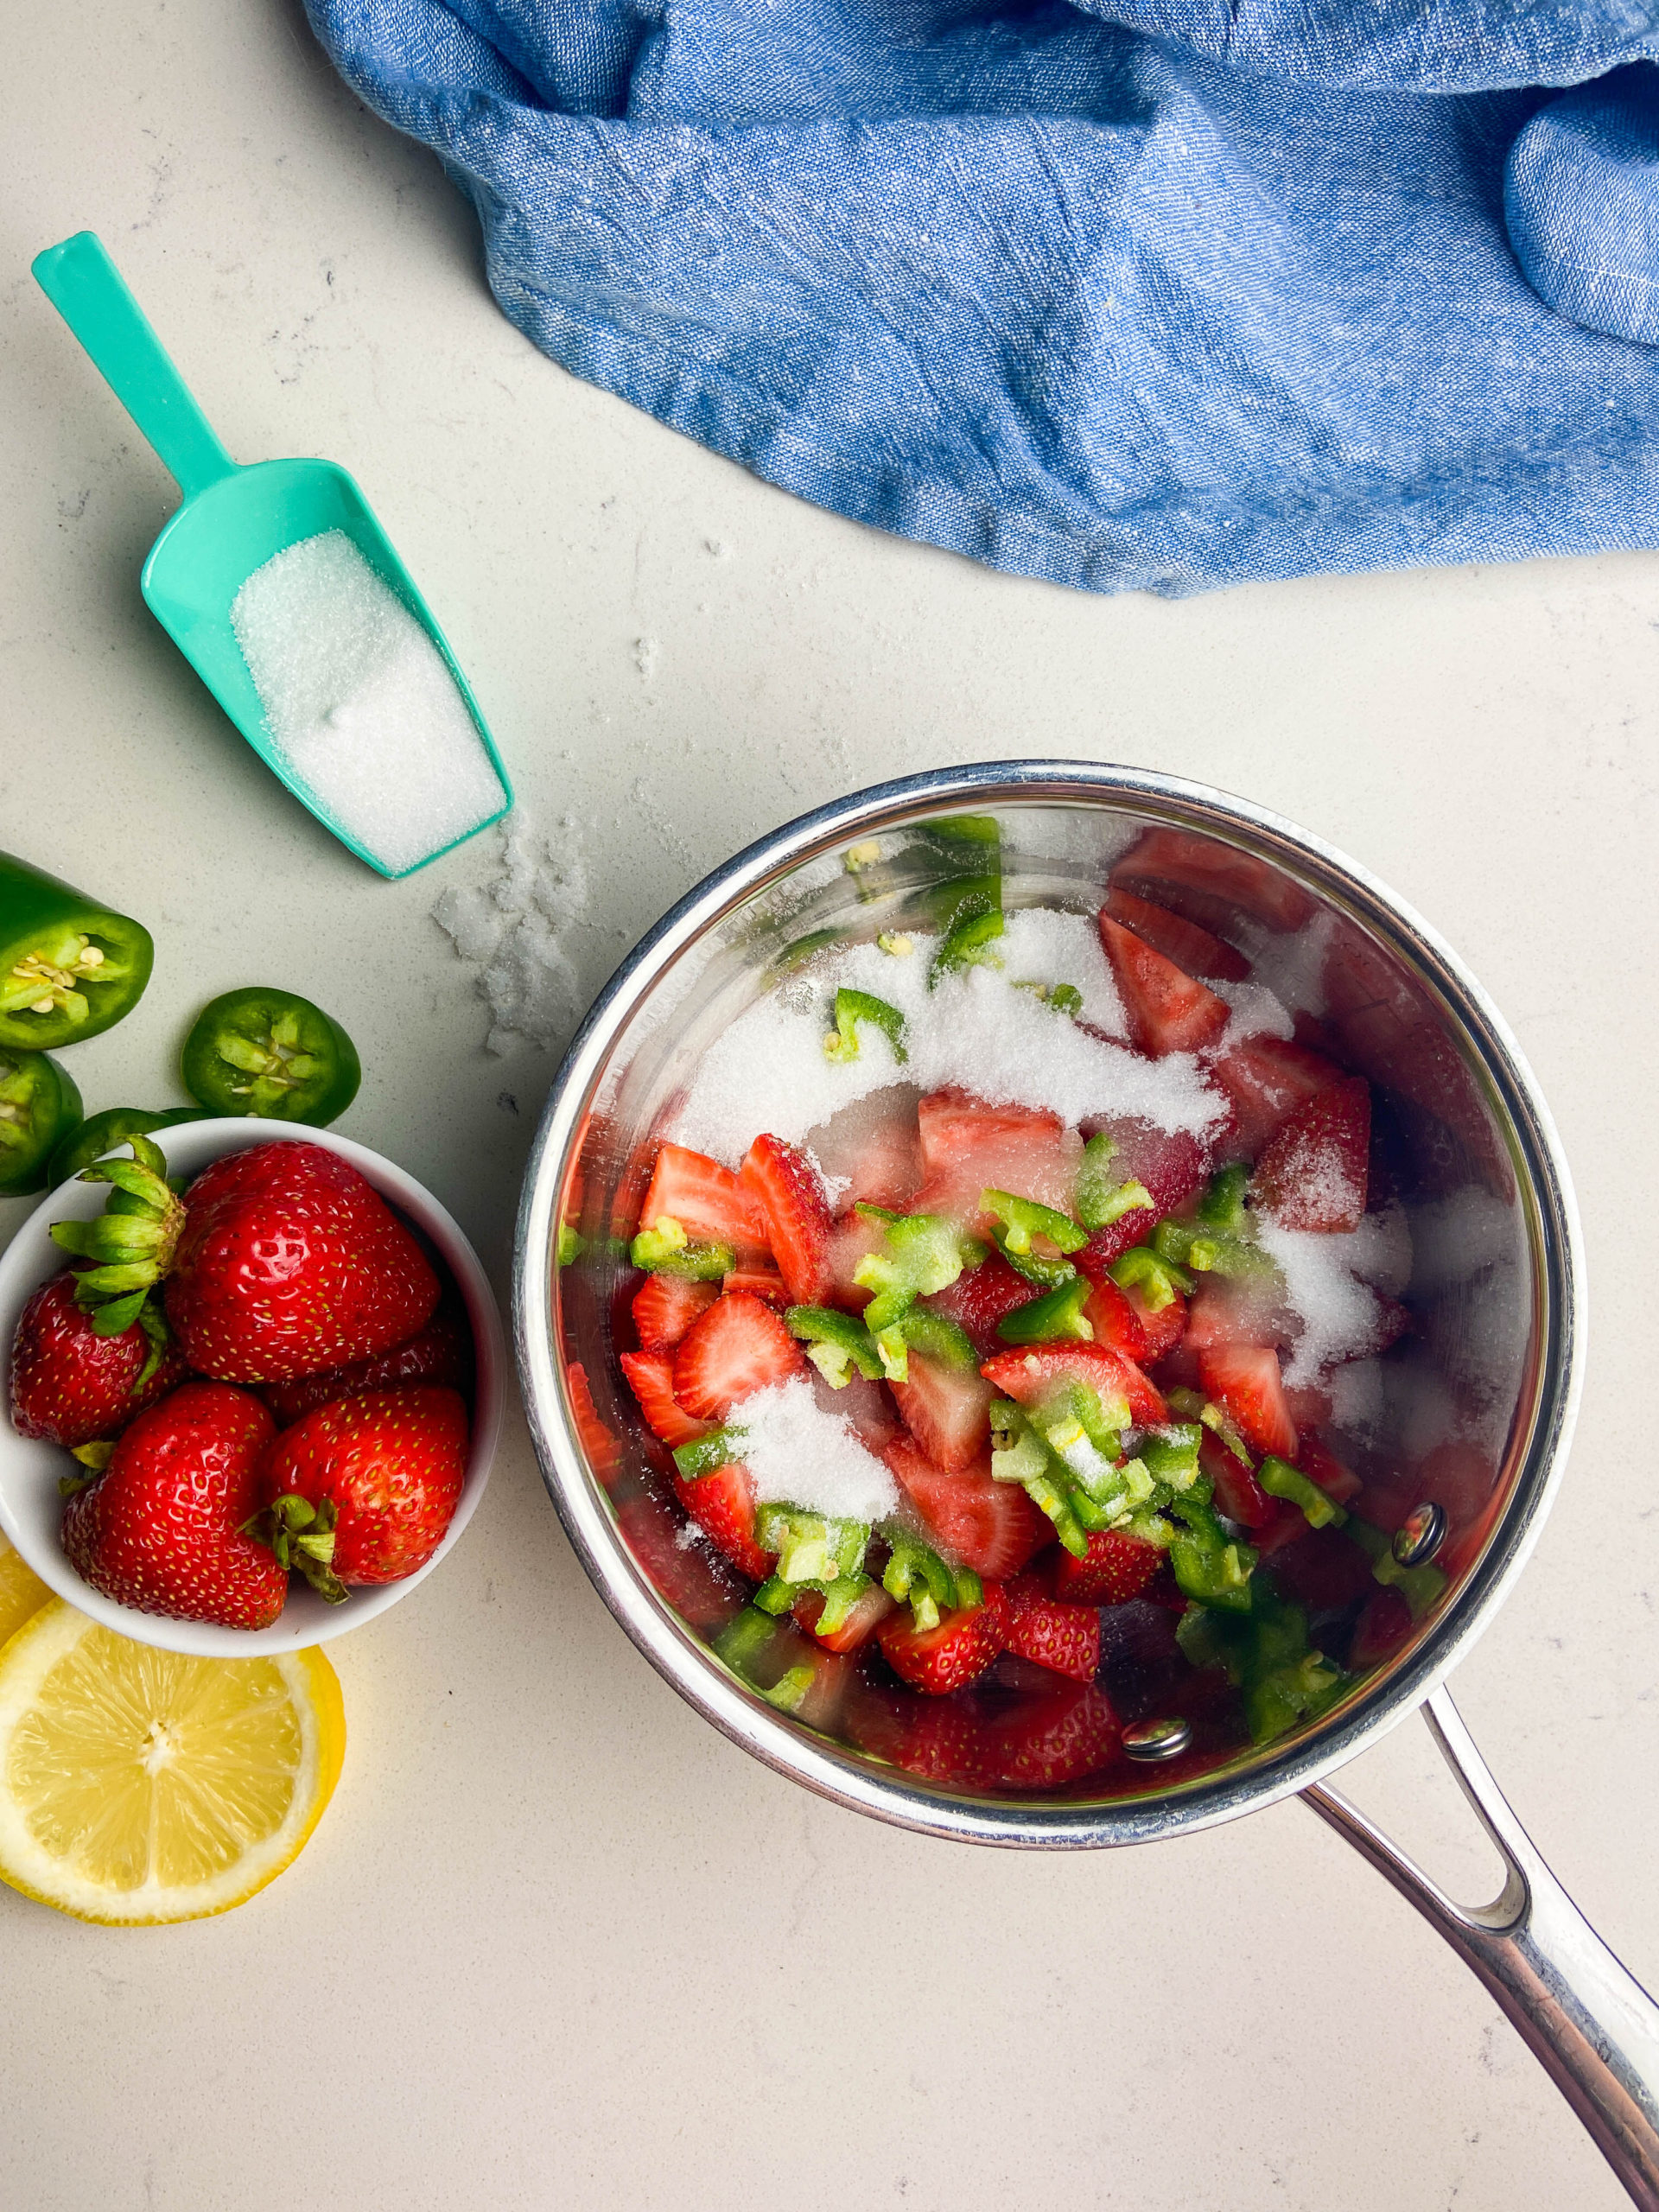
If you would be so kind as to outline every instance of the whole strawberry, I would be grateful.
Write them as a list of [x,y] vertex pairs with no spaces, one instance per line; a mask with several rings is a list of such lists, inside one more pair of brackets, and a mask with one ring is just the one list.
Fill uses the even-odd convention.
[[437,1305],[440,1284],[419,1245],[359,1171],[336,1153],[307,1142],[279,1141],[225,1155],[205,1170],[185,1192],[183,1224],[165,1285],[165,1310],[192,1369],[227,1381],[247,1383],[283,1382],[387,1352],[423,1327]]
[[460,1314],[440,1309],[424,1326],[404,1342],[372,1357],[290,1381],[261,1386],[257,1393],[272,1411],[280,1427],[289,1427],[318,1407],[334,1401],[406,1384],[428,1383],[453,1387],[469,1395],[474,1377],[474,1347],[468,1326]]
[[175,1344],[156,1342],[145,1327],[135,1321],[113,1336],[98,1332],[92,1312],[75,1297],[76,1274],[66,1269],[36,1291],[22,1310],[12,1342],[10,1389],[11,1421],[18,1433],[70,1448],[117,1435],[135,1416],[181,1382],[188,1366]]
[[191,1381],[137,1416],[118,1440],[103,1474],[66,1503],[62,1526],[64,1551],[86,1581],[109,1599],[147,1612],[251,1630],[270,1626],[283,1611],[288,1576],[270,1549],[242,1531],[258,1505],[255,1470],[275,1431],[270,1411],[251,1395],[215,1381]]
[[427,1564],[450,1525],[463,1485],[467,1452],[467,1413],[458,1391],[443,1387],[412,1386],[335,1401],[319,1408],[280,1434],[258,1469],[260,1497],[269,1510],[264,1523],[278,1559],[305,1572],[322,1594],[338,1602],[347,1586],[383,1584],[403,1579]]

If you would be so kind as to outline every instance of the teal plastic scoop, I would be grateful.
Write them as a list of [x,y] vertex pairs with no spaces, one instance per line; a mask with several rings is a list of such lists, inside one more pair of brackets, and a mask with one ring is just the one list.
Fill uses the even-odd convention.
[[[271,460],[243,467],[230,458],[96,235],[86,231],[42,251],[31,264],[36,279],[181,489],[184,500],[149,550],[140,579],[144,600],[249,743],[294,794],[364,861],[386,877],[402,877],[503,817],[512,805],[512,790],[484,717],[441,630],[351,475],[326,460]],[[268,679],[264,701],[232,622],[232,607],[250,577],[289,549],[340,532],[435,646],[484,752],[480,759],[439,671],[416,639],[404,647],[398,668],[370,675],[378,689],[366,710],[356,695],[317,715],[318,736],[300,766],[274,731],[266,708],[276,696]],[[369,577],[361,577],[359,631],[402,636],[408,627]],[[452,776],[441,744],[420,737],[422,700],[461,732]],[[386,807],[398,817],[395,836],[376,830],[375,809],[383,787]],[[396,758],[397,716],[406,712],[410,732],[409,758]],[[307,677],[308,699],[326,697],[327,664]],[[353,579],[362,575],[348,548],[329,539]],[[302,604],[302,631],[317,625]],[[423,811],[421,777],[431,784]],[[413,852],[429,830],[431,848]]]

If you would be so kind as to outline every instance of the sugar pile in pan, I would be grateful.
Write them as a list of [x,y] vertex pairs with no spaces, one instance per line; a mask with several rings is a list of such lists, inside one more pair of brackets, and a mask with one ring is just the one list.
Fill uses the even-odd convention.
[[390,872],[401,872],[474,830],[501,810],[506,795],[449,668],[423,628],[343,531],[334,530],[302,541],[269,560],[244,583],[232,607],[232,624],[281,760],[321,808]]
[[734,1421],[743,1431],[741,1457],[753,1481],[757,1502],[785,1502],[834,1517],[874,1522],[893,1512],[899,1503],[897,1485],[888,1469],[858,1440],[847,1420],[823,1408],[810,1381],[798,1376],[759,1391],[744,1400]]
[[[820,955],[804,973],[745,1012],[719,1037],[701,1061],[669,1133],[678,1141],[735,1167],[759,1128],[798,1143],[843,1106],[893,1084],[912,1083],[926,1090],[957,1084],[991,1103],[1050,1110],[1071,1124],[1094,1116],[1135,1116],[1171,1131],[1204,1132],[1223,1117],[1226,1103],[1187,1053],[1150,1061],[1119,1042],[1127,1030],[1122,1004],[1092,918],[1035,907],[1010,914],[995,948],[1001,967],[974,966],[928,982],[937,938],[918,933],[901,940],[910,950],[892,954],[868,943]],[[907,1060],[901,1065],[874,1025],[862,1025],[857,1058],[831,1063],[823,1051],[836,991],[842,985],[881,997],[906,1015]],[[1071,984],[1083,1001],[1076,1021],[1038,997],[1033,985]]]

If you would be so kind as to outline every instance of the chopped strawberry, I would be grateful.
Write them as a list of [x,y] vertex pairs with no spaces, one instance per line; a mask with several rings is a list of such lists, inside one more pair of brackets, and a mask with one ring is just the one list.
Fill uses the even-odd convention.
[[1113,870],[1114,880],[1158,887],[1158,893],[1185,912],[1192,906],[1211,927],[1223,926],[1241,913],[1280,933],[1299,929],[1314,911],[1309,895],[1288,876],[1268,862],[1200,833],[1169,828],[1149,829]]
[[675,1493],[684,1510],[728,1560],[751,1581],[761,1582],[770,1575],[776,1555],[762,1550],[754,1541],[755,1507],[753,1478],[741,1463],[733,1462],[689,1481],[676,1474],[671,1478]]
[[791,1303],[782,1274],[775,1268],[756,1259],[726,1274],[720,1287],[726,1293],[739,1291],[761,1299],[769,1304],[781,1308]]
[[957,1370],[912,1351],[908,1357],[908,1381],[890,1384],[899,1411],[918,1446],[935,1465],[950,1474],[973,1465],[988,1444],[988,1410],[993,1396],[992,1388],[975,1370]]
[[710,1637],[728,1624],[743,1603],[743,1592],[723,1561],[713,1559],[701,1545],[688,1547],[681,1541],[684,1524],[666,1502],[643,1491],[626,1500],[617,1510],[618,1528],[635,1560],[651,1584],[697,1632]]
[[1063,1384],[1077,1380],[1096,1389],[1103,1403],[1125,1399],[1133,1421],[1142,1424],[1164,1423],[1169,1417],[1163,1397],[1136,1365],[1104,1344],[1082,1343],[1010,1349],[983,1365],[981,1371],[1002,1395],[1025,1406],[1040,1403]]
[[1233,1107],[1233,1125],[1227,1149],[1234,1157],[1254,1160],[1297,1108],[1344,1079],[1342,1070],[1324,1056],[1293,1042],[1268,1035],[1251,1036],[1211,1065],[1211,1077],[1226,1093]]
[[565,1370],[566,1386],[579,1440],[594,1473],[607,1489],[623,1465],[620,1440],[598,1413],[584,1365],[573,1360]]
[[895,1440],[881,1455],[922,1522],[930,1541],[953,1562],[967,1567],[987,1579],[1000,1580],[1019,1571],[1052,1537],[1052,1526],[1020,1487],[992,1480],[988,1451],[971,1467],[953,1474],[932,1464],[907,1437]]
[[1316,1611],[1338,1611],[1357,1604],[1375,1587],[1369,1559],[1340,1529],[1332,1526],[1312,1529],[1303,1519],[1290,1540],[1273,1551],[1273,1579],[1287,1594]]
[[1214,1347],[1199,1354],[1200,1374],[1205,1394],[1222,1403],[1250,1445],[1262,1452],[1294,1461],[1298,1445],[1297,1433],[1287,1405],[1278,1354],[1270,1347],[1238,1344]]
[[641,1350],[649,1351],[672,1351],[718,1294],[715,1286],[709,1282],[689,1281],[666,1274],[652,1274],[632,1301],[632,1313]]
[[1137,1364],[1149,1360],[1148,1337],[1141,1317],[1141,1310],[1109,1275],[1103,1275],[1094,1285],[1083,1313],[1093,1329],[1095,1341],[1114,1350]]
[[945,1696],[978,1678],[1005,1648],[1009,1614],[1007,1600],[999,1584],[988,1582],[982,1604],[948,1612],[932,1630],[917,1630],[909,1611],[896,1611],[875,1631],[881,1650],[894,1671],[910,1686],[930,1696]]
[[1231,1015],[1227,1002],[1102,910],[1099,918],[1100,934],[1122,999],[1134,1043],[1143,1052],[1158,1058],[1175,1052],[1196,1052],[1217,1041]]
[[1097,1281],[1112,1262],[1132,1246],[1147,1239],[1160,1217],[1176,1209],[1200,1186],[1210,1169],[1206,1146],[1187,1132],[1164,1132],[1142,1121],[1115,1120],[1102,1125],[1115,1144],[1111,1170],[1122,1180],[1139,1180],[1153,1199],[1150,1208],[1137,1208],[1107,1228],[1095,1232],[1086,1245],[1071,1256],[1081,1271]]
[[982,1358],[988,1358],[1004,1346],[997,1325],[1008,1313],[1037,1294],[1034,1286],[1015,1271],[1000,1253],[993,1253],[982,1264],[964,1271],[955,1284],[924,1301],[961,1325]]
[[896,1763],[921,1777],[954,1789],[982,1789],[990,1785],[990,1763],[984,1754],[985,1721],[969,1700],[920,1703],[907,1697],[906,1724],[893,1755]]
[[885,1116],[840,1170],[848,1179],[842,1202],[849,1205],[861,1202],[898,1211],[908,1211],[924,1179],[918,1130],[913,1114]]
[[1249,963],[1236,948],[1194,922],[1141,898],[1116,885],[1109,891],[1104,911],[1110,918],[1157,950],[1188,975],[1213,980],[1243,981],[1250,976]]
[[620,1364],[651,1431],[671,1450],[707,1434],[709,1424],[690,1416],[676,1401],[672,1387],[674,1362],[671,1354],[638,1352],[620,1355]]
[[774,1136],[763,1134],[753,1141],[739,1172],[739,1185],[756,1202],[766,1227],[766,1239],[782,1274],[791,1303],[820,1305],[828,1296],[831,1282],[829,1257],[832,1224],[818,1173],[798,1150]]
[[1006,1649],[1053,1672],[1083,1681],[1092,1681],[1100,1659],[1100,1624],[1098,1614],[1092,1605],[1057,1600],[1046,1595],[1035,1577],[1028,1573],[1014,1579],[1006,1590],[1011,1618],[1006,1637]]
[[862,1260],[886,1249],[882,1224],[850,1211],[836,1220],[829,1251],[830,1286],[826,1302],[855,1312],[861,1312],[873,1295],[870,1290],[855,1283],[855,1274]]
[[794,1601],[793,1611],[796,1621],[828,1649],[840,1654],[860,1648],[893,1610],[896,1603],[878,1583],[874,1583],[857,1600],[838,1628],[825,1634],[816,1626],[825,1603],[821,1592],[808,1590]]
[[1358,1227],[1366,1207],[1370,1120],[1370,1085],[1362,1078],[1352,1078],[1331,1085],[1292,1111],[1256,1162],[1252,1188],[1256,1205],[1281,1226],[1294,1230],[1330,1233],[1351,1232]]
[[1272,1278],[1227,1278],[1212,1275],[1203,1277],[1190,1303],[1185,1341],[1187,1349],[1200,1353],[1215,1346],[1244,1343],[1256,1344],[1287,1342],[1289,1316],[1281,1303],[1280,1291]]
[[1268,1528],[1275,1519],[1279,1503],[1262,1490],[1251,1466],[1207,1426],[1202,1432],[1199,1449],[1201,1471],[1212,1483],[1215,1505],[1222,1514],[1249,1531]]
[[1122,1730],[1107,1697],[1094,1685],[1065,1683],[1043,1694],[1021,1699],[1014,1709],[984,1721],[978,1749],[983,1778],[991,1786],[1014,1790],[1052,1791],[1102,1770],[1118,1758]]
[[740,1185],[737,1176],[707,1156],[673,1144],[664,1144],[660,1149],[640,1208],[639,1224],[649,1229],[664,1216],[677,1221],[693,1241],[726,1243],[747,1250],[763,1248],[766,1241],[761,1212],[751,1192]]
[[1063,1549],[1057,1549],[1052,1579],[1055,1599],[1077,1605],[1119,1605],[1138,1598],[1161,1567],[1165,1554],[1156,1547],[1122,1531],[1109,1530],[1090,1533],[1086,1554],[1081,1560]]
[[864,1379],[855,1370],[840,1388],[833,1388],[815,1371],[808,1377],[825,1410],[849,1424],[865,1446],[879,1457],[893,1440],[906,1433],[896,1415],[893,1400],[882,1382]]
[[1408,1601],[1396,1587],[1376,1588],[1362,1608],[1351,1643],[1347,1664],[1357,1673],[1386,1661],[1409,1634],[1413,1623]]
[[1345,1506],[1357,1496],[1363,1486],[1361,1478],[1339,1461],[1317,1435],[1305,1433],[1301,1434],[1296,1464],[1300,1471],[1318,1484],[1336,1503]]
[[917,1109],[925,1179],[909,1210],[917,1212],[944,1212],[965,1220],[978,1217],[980,1192],[987,1187],[1006,1189],[1067,1212],[1071,1211],[1082,1140],[1051,1114],[1014,1106],[994,1106],[959,1089],[947,1089],[922,1098]]
[[696,1419],[721,1420],[742,1398],[804,1370],[800,1349],[776,1313],[762,1300],[742,1292],[721,1295],[692,1327],[677,1348],[673,1366],[673,1392],[680,1405]]
[[1147,1302],[1145,1285],[1132,1284],[1122,1293],[1141,1332],[1144,1344],[1136,1363],[1149,1366],[1167,1357],[1181,1344],[1187,1327],[1188,1304],[1179,1291],[1173,1292],[1167,1302],[1154,1311]]

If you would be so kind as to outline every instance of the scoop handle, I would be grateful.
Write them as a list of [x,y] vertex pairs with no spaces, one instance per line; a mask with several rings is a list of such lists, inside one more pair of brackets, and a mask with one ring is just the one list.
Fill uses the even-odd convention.
[[1348,1799],[1320,1784],[1303,1792],[1306,1801],[1420,1911],[1478,1975],[1573,2108],[1634,2203],[1646,2212],[1659,2212],[1659,2006],[1596,1933],[1554,1877],[1500,1791],[1444,1688],[1429,1696],[1424,1716],[1443,1756],[1504,1862],[1503,1892],[1490,1906],[1471,1909],[1458,1905]]
[[31,264],[34,276],[188,498],[236,468],[97,235],[85,230],[41,252]]

